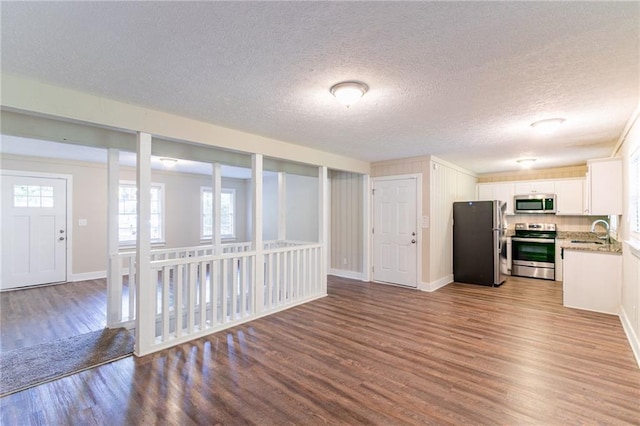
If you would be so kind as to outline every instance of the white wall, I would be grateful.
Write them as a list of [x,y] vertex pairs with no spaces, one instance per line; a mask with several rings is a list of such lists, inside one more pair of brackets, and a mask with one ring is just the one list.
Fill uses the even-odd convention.
[[372,164],[371,169],[372,177],[422,173],[422,215],[429,219],[429,226],[423,228],[419,235],[422,239],[422,258],[421,289],[432,291],[452,280],[452,202],[458,200],[475,199],[475,186],[477,179],[475,175],[470,172],[432,156],[427,156],[379,162]]
[[[286,216],[286,239],[294,241],[318,241],[318,211],[319,207],[318,192],[318,181],[316,177],[303,176],[289,173],[284,173],[285,182]],[[278,239],[279,206],[278,201],[278,176],[270,173],[263,176],[263,237],[265,241]]]
[[263,241],[278,240],[278,222],[279,216],[278,193],[278,175],[268,174],[263,176]]
[[431,266],[428,281],[423,283],[423,290],[433,290],[447,284],[453,280],[453,202],[475,199],[476,176],[472,173],[433,157],[432,156],[430,171],[431,178],[430,195],[430,234],[429,249]]
[[316,242],[319,240],[318,230],[319,216],[319,205],[318,178],[290,174],[286,174],[286,234],[287,240],[299,241]]
[[[629,160],[631,155],[636,149],[640,149],[640,118],[638,118],[632,126],[623,143],[621,152],[623,159],[623,211],[622,222],[620,231],[623,243],[622,306],[621,313],[621,319],[639,365],[640,365],[640,240],[635,236],[631,234],[628,211],[630,211],[629,194],[630,179],[629,172]],[[638,110],[632,119],[639,115]]]

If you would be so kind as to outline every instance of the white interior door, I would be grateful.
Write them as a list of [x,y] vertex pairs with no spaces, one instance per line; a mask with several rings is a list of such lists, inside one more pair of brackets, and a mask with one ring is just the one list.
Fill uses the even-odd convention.
[[67,240],[66,217],[67,211],[66,188],[67,180],[60,178],[48,178],[24,176],[2,175],[2,203],[1,256],[0,289],[4,290],[18,287],[66,281],[66,258]]
[[417,214],[416,210],[417,200],[417,178],[401,178],[397,179],[373,181],[373,210],[374,226],[373,239],[374,257],[373,274],[374,280],[409,286],[417,288]]

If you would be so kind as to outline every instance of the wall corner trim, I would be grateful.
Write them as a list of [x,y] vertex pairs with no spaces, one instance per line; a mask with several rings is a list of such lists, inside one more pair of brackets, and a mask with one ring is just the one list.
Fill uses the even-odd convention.
[[336,269],[334,269],[333,268],[329,270],[329,275],[337,276],[338,277],[357,280],[366,281],[363,273],[361,272]]
[[101,279],[105,279],[107,275],[106,269],[105,271],[97,271],[81,273],[77,273],[71,274],[68,280],[70,282],[76,282],[81,281]]
[[621,306],[619,316],[624,330],[639,368],[640,366],[640,338],[635,332],[623,306]]
[[426,292],[433,292],[453,282],[453,275],[449,273],[449,275],[428,283],[422,282],[419,289]]

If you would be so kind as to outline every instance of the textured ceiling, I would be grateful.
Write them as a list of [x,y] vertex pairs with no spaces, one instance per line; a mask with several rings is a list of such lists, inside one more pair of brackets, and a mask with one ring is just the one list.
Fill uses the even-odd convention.
[[[514,169],[517,157],[537,157],[536,167],[551,167],[581,163],[590,158],[608,156],[639,101],[640,3],[632,2],[218,2],[3,2],[1,12],[2,71],[273,138],[370,161],[432,154],[479,173]],[[346,110],[328,91],[335,82],[354,79],[366,82],[371,89],[359,103]],[[568,119],[559,133],[544,137],[533,134],[530,122],[557,116]]]

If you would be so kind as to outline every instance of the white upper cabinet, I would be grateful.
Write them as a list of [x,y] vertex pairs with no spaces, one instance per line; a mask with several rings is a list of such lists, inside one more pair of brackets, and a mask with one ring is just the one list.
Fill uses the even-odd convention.
[[582,178],[572,179],[554,181],[555,182],[556,203],[556,215],[583,215],[585,211],[584,193],[585,189],[586,179]]
[[520,182],[515,182],[515,195],[538,194],[554,194],[556,193],[554,181],[524,181]]
[[499,200],[506,203],[506,214],[513,214],[514,182],[500,182],[498,183],[482,183],[477,185],[478,200],[484,201],[487,200]]
[[477,185],[478,200],[480,201],[495,200],[495,184],[491,183],[485,183]]
[[614,158],[609,158],[590,160],[587,163],[588,168],[587,185],[587,215],[621,215],[623,209],[622,204],[622,160],[619,156]]

